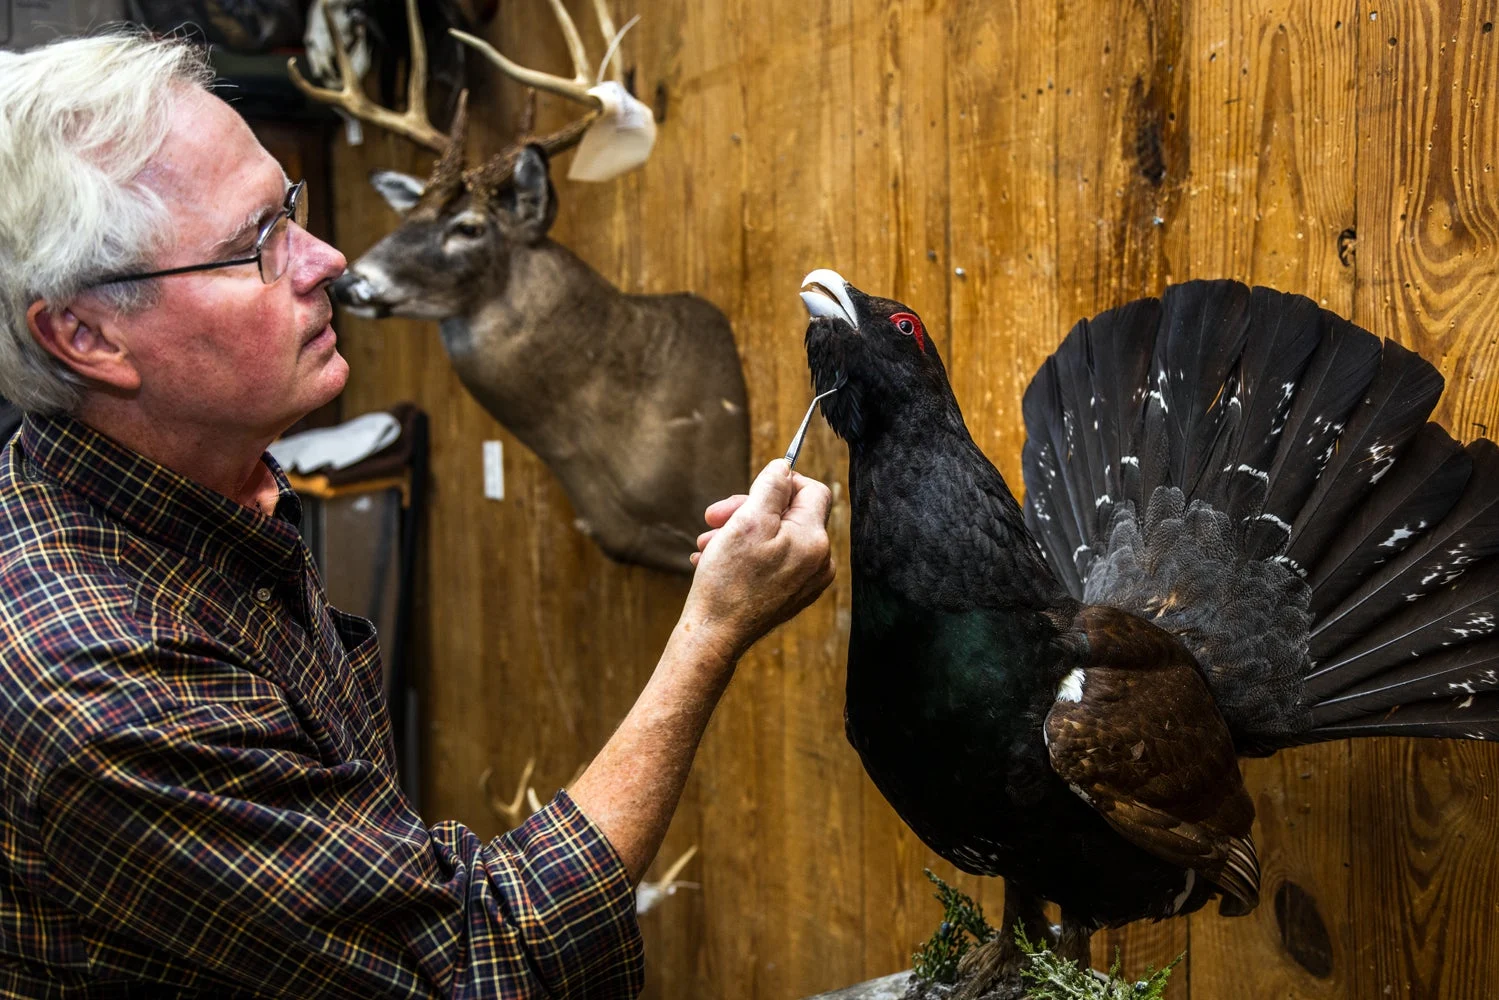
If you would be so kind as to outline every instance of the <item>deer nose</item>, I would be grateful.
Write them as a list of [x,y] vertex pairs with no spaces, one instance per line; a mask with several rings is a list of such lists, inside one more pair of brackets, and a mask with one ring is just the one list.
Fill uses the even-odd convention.
[[373,289],[364,277],[352,271],[347,271],[332,282],[331,290],[334,301],[347,306],[369,306],[373,299]]

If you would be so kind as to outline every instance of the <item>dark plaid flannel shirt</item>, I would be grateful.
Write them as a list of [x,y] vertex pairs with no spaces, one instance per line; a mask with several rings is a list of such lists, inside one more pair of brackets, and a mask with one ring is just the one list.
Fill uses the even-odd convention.
[[627,872],[603,836],[563,793],[521,827],[486,844],[457,823],[424,826],[398,788],[375,637],[370,623],[330,608],[297,527],[301,505],[272,462],[281,493],[275,516],[263,516],[166,470],[69,418],[27,419],[0,459],[0,996],[66,998],[193,996],[386,997],[633,997],[642,988],[642,949]]

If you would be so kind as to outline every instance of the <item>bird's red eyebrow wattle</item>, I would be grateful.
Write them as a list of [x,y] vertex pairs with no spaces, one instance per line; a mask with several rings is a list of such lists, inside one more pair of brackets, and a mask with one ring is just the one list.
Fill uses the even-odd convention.
[[918,316],[908,312],[899,312],[890,316],[890,322],[899,328],[899,323],[903,320],[908,320],[912,323],[913,329],[912,335],[915,339],[921,352],[925,355],[927,347],[924,327]]

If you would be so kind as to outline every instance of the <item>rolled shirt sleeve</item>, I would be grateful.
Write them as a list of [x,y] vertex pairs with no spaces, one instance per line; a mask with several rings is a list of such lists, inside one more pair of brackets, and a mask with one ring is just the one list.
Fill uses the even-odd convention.
[[256,746],[253,719],[221,706],[197,706],[97,735],[49,774],[34,805],[45,870],[30,874],[36,888],[112,939],[134,938],[231,987],[268,995],[339,997],[634,997],[643,985],[643,957],[630,880],[618,854],[564,792],[519,828],[486,843],[457,822],[425,828],[385,769],[360,759],[328,767],[271,739]]

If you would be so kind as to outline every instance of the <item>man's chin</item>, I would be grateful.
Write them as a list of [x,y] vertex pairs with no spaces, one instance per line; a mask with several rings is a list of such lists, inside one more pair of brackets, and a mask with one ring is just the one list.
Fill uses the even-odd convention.
[[334,398],[344,389],[350,374],[350,367],[346,359],[335,348],[328,360],[323,372],[326,381],[329,385],[329,401]]
[[315,370],[305,376],[307,392],[302,407],[304,415],[336,399],[347,383],[350,373],[349,365],[341,353],[334,348],[327,357],[317,359]]

